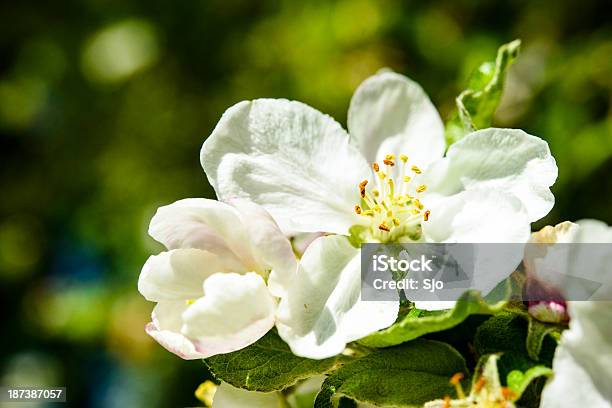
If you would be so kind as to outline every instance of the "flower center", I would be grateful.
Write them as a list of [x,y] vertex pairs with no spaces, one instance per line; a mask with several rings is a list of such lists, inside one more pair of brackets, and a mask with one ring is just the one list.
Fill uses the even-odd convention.
[[[418,183],[416,179],[422,172],[420,168],[415,165],[408,166],[408,156],[401,154],[397,163],[394,155],[385,155],[382,168],[376,161],[372,165],[374,176],[374,182],[369,184],[369,180],[363,180],[359,185],[361,200],[355,207],[355,212],[360,215],[369,219],[372,226],[371,231],[374,238],[382,242],[394,241],[403,236],[407,236],[412,240],[418,240],[421,235],[421,222],[429,219],[430,211],[425,209],[418,196],[427,190],[427,185]],[[396,165],[400,167],[393,178],[393,171]]]

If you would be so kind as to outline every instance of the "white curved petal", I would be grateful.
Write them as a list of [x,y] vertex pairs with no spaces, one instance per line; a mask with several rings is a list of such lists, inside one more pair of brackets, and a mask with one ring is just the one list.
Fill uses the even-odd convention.
[[281,401],[277,392],[265,393],[249,391],[242,389],[236,388],[226,383],[222,383],[217,389],[214,395],[212,408],[280,408]]
[[608,408],[612,407],[612,389],[610,385],[612,381],[612,344],[609,340],[612,336],[612,327],[609,323],[612,319],[612,302],[569,302],[569,309],[571,317],[570,324],[570,329],[563,333],[561,341],[555,352],[553,363],[554,375],[548,382],[543,390],[541,408],[558,408],[589,407]]
[[204,283],[204,296],[195,301],[183,314],[183,324],[181,332],[193,341],[196,346],[196,350],[207,356],[231,352],[241,349],[255,342],[274,326],[274,315],[276,308],[276,302],[269,292],[267,287],[262,277],[255,273],[251,272],[241,275],[235,273],[215,274],[209,277]]
[[359,218],[352,210],[360,200],[358,184],[370,174],[368,166],[358,150],[349,144],[348,134],[333,119],[302,103],[278,99],[260,99],[239,103],[228,109],[202,147],[201,156],[202,165],[219,198],[224,201],[233,198],[245,198],[263,206],[275,219],[283,231],[347,233],[349,227],[355,224]]
[[523,243],[528,241],[530,234],[530,223],[524,207],[520,201],[512,195],[493,190],[468,190],[452,196],[442,198],[430,204],[425,201],[426,205],[430,210],[429,220],[422,223],[423,233],[427,242],[502,243]]
[[359,250],[351,246],[346,237],[334,235],[318,238],[309,246],[301,260],[296,278],[288,293],[287,297],[281,300],[277,316],[277,327],[280,335],[289,345],[296,355],[318,359],[329,357],[341,353],[348,342],[356,340],[382,328],[388,327],[395,321],[399,307],[399,302],[365,302],[360,299],[361,274]]
[[165,301],[194,299],[203,295],[202,284],[207,277],[218,272],[223,272],[228,270],[223,259],[212,253],[196,249],[176,249],[149,257],[142,269],[138,283],[138,290],[148,301]]
[[556,245],[532,245],[527,248],[524,262],[527,273],[541,282],[559,291],[566,300],[608,300],[612,299],[612,246],[603,244],[612,244],[612,229],[603,222],[596,220],[581,220],[576,223],[566,222],[553,226],[548,226],[532,235],[531,242],[535,244],[558,244]]
[[238,209],[242,223],[245,227],[251,243],[254,249],[254,255],[258,264],[272,269],[268,279],[268,288],[273,295],[279,297],[285,296],[288,287],[295,275],[297,266],[297,261],[290,243],[271,216],[260,206],[246,200],[230,200],[231,205]]
[[442,157],[445,149],[444,127],[440,116],[428,97],[419,85],[402,75],[391,72],[383,72],[366,79],[358,88],[352,98],[348,114],[348,127],[352,142],[358,146],[365,157],[370,161],[380,160],[387,154],[407,154],[410,160],[420,166],[424,166]]
[[224,258],[227,265],[231,265],[235,272],[244,272],[243,265],[255,267],[247,234],[240,221],[240,217],[234,208],[224,203],[214,200],[199,198],[182,199],[170,205],[160,207],[152,219],[149,228],[149,235],[169,249],[186,248],[196,248],[212,252]]
[[[438,200],[431,207],[431,214],[428,221],[422,224],[424,238],[428,242],[459,243],[498,243],[502,245],[474,245],[474,253],[465,253],[465,249],[459,248],[454,257],[472,280],[468,284],[461,284],[454,291],[458,298],[466,289],[478,289],[484,297],[498,284],[509,276],[521,262],[523,257],[523,245],[516,245],[528,242],[530,231],[530,224],[522,203],[512,195],[496,191],[468,190],[450,197]],[[440,301],[442,302],[417,302],[417,307],[430,310],[437,310],[453,307],[455,303]],[[445,291],[445,297],[453,292],[449,286]],[[509,243],[518,243],[514,245],[503,245]]]
[[605,222],[593,219],[584,219],[576,222],[580,227],[575,241],[581,243],[612,243],[612,227],[607,225]]
[[516,129],[501,129],[491,128],[473,132],[450,147],[445,158],[435,163],[425,172],[424,181],[428,186],[428,191],[447,196],[473,188],[498,190],[513,194],[521,200],[527,211],[530,221],[538,220],[547,214],[554,204],[554,197],[549,188],[557,178],[558,170],[547,143],[541,139]]
[[181,315],[189,305],[184,301],[173,301],[171,302],[161,302],[156,305],[152,313],[152,322],[146,325],[145,331],[161,345],[169,351],[186,360],[199,359],[204,358],[205,355],[196,351],[195,346],[192,342],[180,333],[182,324]]

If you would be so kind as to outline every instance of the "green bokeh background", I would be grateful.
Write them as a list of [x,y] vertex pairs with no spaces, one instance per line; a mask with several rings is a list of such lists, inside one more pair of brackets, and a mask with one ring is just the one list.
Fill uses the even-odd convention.
[[521,128],[548,141],[559,166],[559,179],[553,189],[558,204],[540,225],[589,217],[612,223],[612,28],[604,2],[596,0],[568,1],[411,1],[375,0],[290,2],[284,1],[215,0],[186,2],[87,0],[55,2],[4,2],[0,7],[0,277],[3,314],[0,342],[0,385],[67,385],[70,406],[115,407],[158,407],[198,405],[192,391],[208,376],[201,362],[185,362],[158,347],[143,331],[153,305],[145,301],[136,290],[137,275],[147,256],[162,249],[146,235],[148,222],[157,207],[185,197],[215,197],[199,165],[199,148],[225,109],[240,100],[262,97],[282,97],[305,102],[345,123],[350,95],[364,78],[387,66],[418,81],[446,119],[469,73],[482,61],[493,59],[499,45],[519,37],[523,42],[522,53],[509,75],[505,93],[494,123],[499,126]]

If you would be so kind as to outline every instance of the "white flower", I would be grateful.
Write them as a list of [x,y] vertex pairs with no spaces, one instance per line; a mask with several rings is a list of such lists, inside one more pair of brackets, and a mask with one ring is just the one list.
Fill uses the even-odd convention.
[[612,302],[600,301],[588,301],[586,302],[569,302],[569,311],[571,316],[570,329],[564,332],[554,357],[553,364],[554,374],[543,390],[540,407],[545,408],[573,408],[578,407],[601,408],[608,408],[612,407],[612,343]]
[[[287,299],[282,301],[279,310],[279,332],[297,355],[319,358],[340,352],[346,343],[394,323],[398,306],[396,302],[361,302],[359,291],[360,264],[358,251],[343,238],[352,226],[360,226],[362,240],[372,242],[527,242],[531,222],[547,214],[555,201],[549,189],[556,179],[557,167],[546,142],[520,130],[488,129],[472,133],[449,148],[445,157],[444,127],[438,113],[419,85],[398,74],[385,71],[368,79],[356,91],[349,108],[348,127],[351,136],[333,119],[302,103],[284,100],[264,99],[241,102],[227,110],[202,148],[200,161],[220,200],[239,197],[260,204],[268,210],[284,232],[323,232],[341,235],[321,237],[307,249]],[[520,254],[512,266],[475,270],[475,279],[485,293],[512,272],[521,259]]]
[[168,251],[150,257],[143,267],[138,284],[139,291],[148,300],[157,302],[152,314],[152,322],[146,326],[146,332],[167,349],[185,359],[203,358],[240,349],[256,341],[274,326],[278,298],[286,294],[288,284],[295,275],[296,261],[288,241],[265,210],[251,203],[235,201],[231,205],[208,199],[184,199],[158,209],[150,224],[149,235],[167,247]]

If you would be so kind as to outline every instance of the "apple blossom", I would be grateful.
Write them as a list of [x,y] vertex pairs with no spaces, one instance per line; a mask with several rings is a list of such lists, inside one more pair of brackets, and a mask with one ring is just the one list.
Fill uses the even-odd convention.
[[[419,85],[396,73],[384,72],[367,79],[357,90],[351,101],[348,117],[348,133],[333,119],[302,103],[280,99],[262,99],[240,102],[227,110],[202,148],[201,163],[220,200],[235,198],[247,199],[266,208],[286,233],[323,232],[336,235],[317,238],[304,253],[296,278],[279,306],[277,327],[281,336],[298,355],[320,359],[341,352],[345,344],[394,323],[398,308],[397,302],[362,302],[359,291],[360,262],[359,251],[345,237],[352,235],[352,242],[527,242],[530,231],[530,223],[546,215],[553,206],[554,198],[549,189],[557,177],[557,167],[546,142],[521,130],[509,129],[486,129],[474,132],[450,147],[446,154],[443,124],[434,106]],[[474,278],[483,292],[487,292],[512,272],[522,257],[517,253],[506,266],[492,269],[487,267],[474,271]],[[431,308],[449,307],[449,302],[416,305]]]
[[203,358],[240,349],[256,341],[274,326],[278,299],[286,294],[287,286],[295,274],[296,262],[290,244],[269,215],[261,208],[252,203],[233,201],[232,205],[208,199],[184,199],[158,209],[150,224],[149,234],[169,250],[149,258],[143,267],[138,284],[139,291],[148,300],[157,302],[152,314],[152,322],[145,327],[148,334],[170,351],[185,359]]

